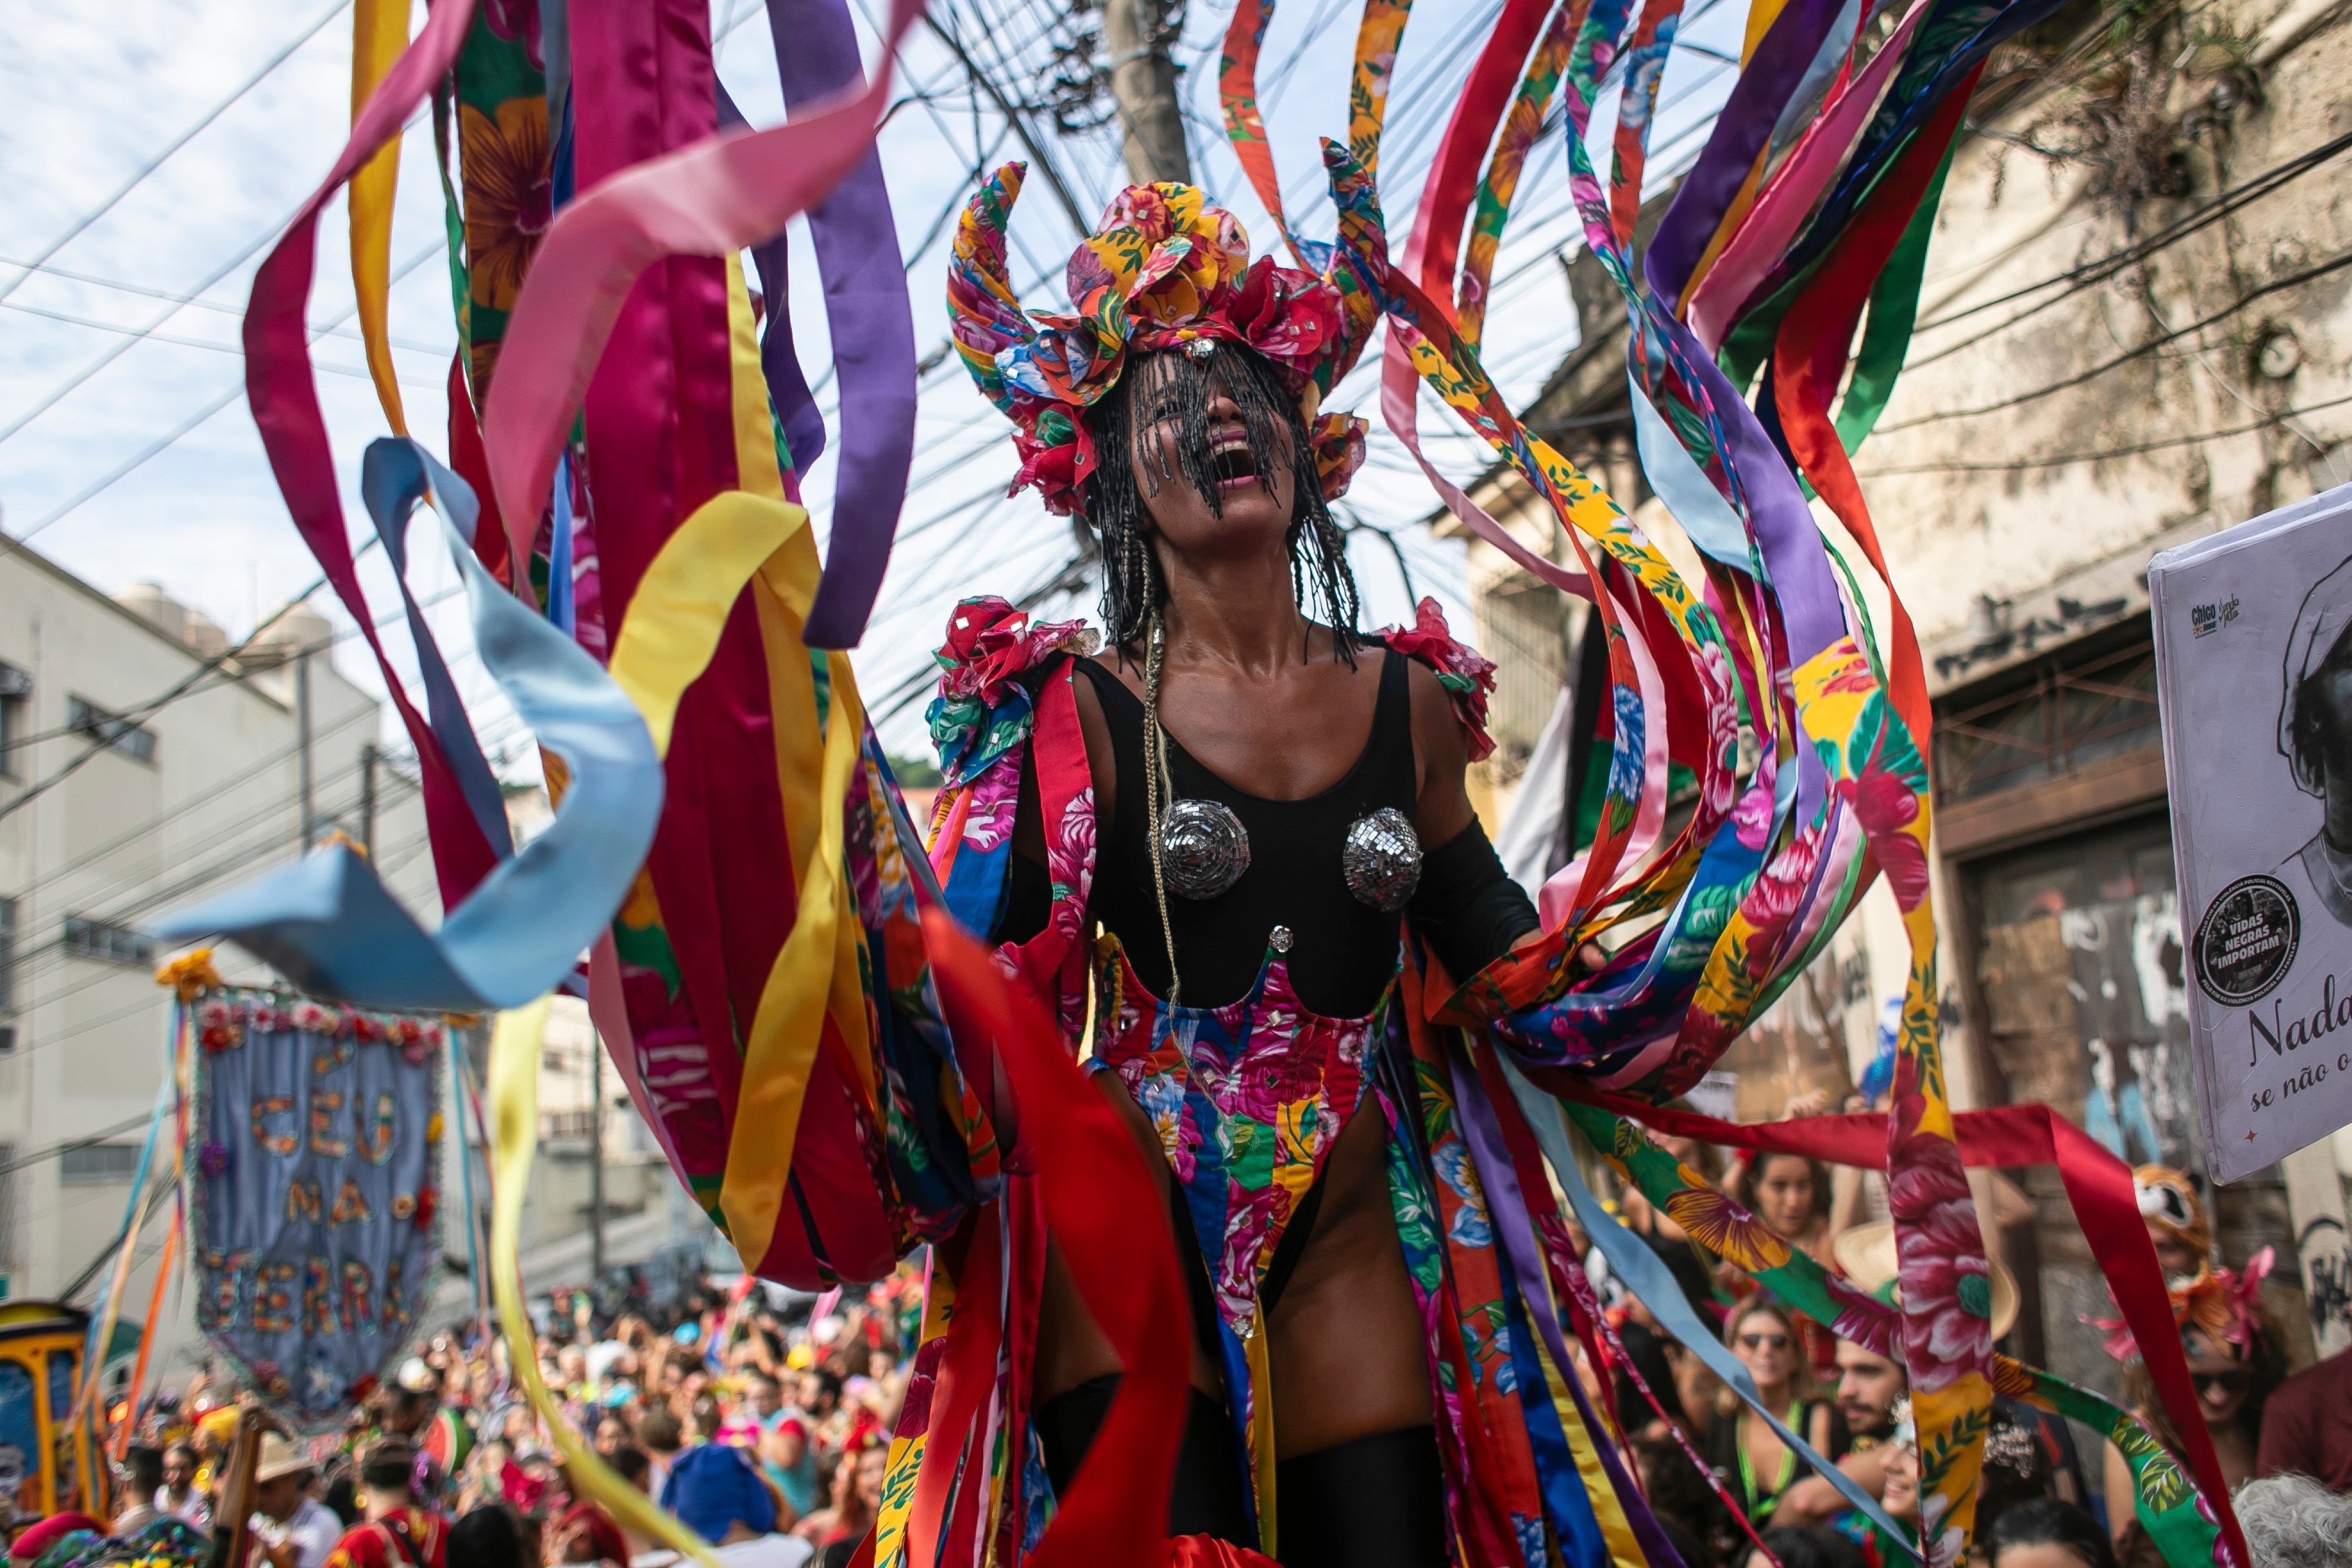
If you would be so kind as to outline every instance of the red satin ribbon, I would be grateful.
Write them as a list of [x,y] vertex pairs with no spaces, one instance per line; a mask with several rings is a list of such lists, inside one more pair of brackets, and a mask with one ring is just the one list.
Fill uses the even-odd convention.
[[506,531],[492,491],[477,415],[467,385],[463,349],[453,359],[445,391],[448,413],[447,449],[450,467],[473,488],[479,506],[473,541],[475,555],[501,584],[509,580],[511,570]]
[[[2055,1165],[2069,1201],[2140,1349],[2167,1413],[2188,1452],[2190,1472],[2242,1563],[2251,1560],[2199,1407],[2158,1262],[2140,1214],[2129,1167],[2080,1128],[2042,1104],[1956,1112],[1956,1137],[1965,1166],[1982,1168]],[[1592,1090],[1569,1073],[1536,1069],[1528,1074],[1549,1091],[1588,1103],[1673,1135],[1762,1153],[1786,1154],[1846,1166],[1880,1169],[1885,1162],[1888,1117],[1876,1114],[1826,1115],[1769,1124],[1738,1124]]]
[[[1024,1141],[1046,1220],[1084,1301],[1118,1354],[1125,1375],[1087,1457],[1038,1545],[1024,1560],[1029,1568],[1159,1567],[1170,1558],[1164,1523],[1188,1392],[1191,1332],[1171,1232],[1163,1221],[1161,1196],[1130,1135],[1060,1046],[1054,1025],[1033,1000],[1020,993],[943,909],[924,911],[925,937],[942,1003],[956,1038],[991,1038],[1029,1127],[1046,1134]],[[996,1239],[983,1224],[974,1245],[992,1252]],[[933,1424],[934,1440],[951,1437],[958,1428]],[[978,1492],[977,1470],[967,1469],[965,1491]],[[913,1542],[916,1561],[930,1561]]]
[[257,273],[242,328],[248,399],[268,457],[296,526],[377,659],[392,700],[415,747],[437,883],[444,907],[454,910],[497,862],[496,853],[466,800],[437,737],[412,704],[385,652],[354,570],[333,456],[309,356],[305,312],[315,264],[317,220],[323,205],[379,148],[396,138],[406,116],[450,68],[464,43],[474,10],[472,0],[446,0],[431,8],[425,28],[395,62],[359,115],[340,157]]

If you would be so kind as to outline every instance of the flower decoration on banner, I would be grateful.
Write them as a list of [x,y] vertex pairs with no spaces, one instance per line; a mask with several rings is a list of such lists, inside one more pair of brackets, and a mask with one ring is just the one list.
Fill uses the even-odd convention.
[[[194,1056],[187,1110],[189,1234],[204,1239],[193,1253],[197,1322],[208,1343],[270,1407],[275,1421],[297,1437],[339,1427],[354,1385],[373,1380],[413,1335],[429,1304],[439,1252],[436,1184],[443,1070],[434,1049],[414,1059],[396,1041],[437,1045],[445,1037],[439,1021],[367,1012],[305,998],[227,990],[203,997],[192,1010],[209,1049]],[[237,1050],[209,1050],[213,1033],[238,1037]]]
[[184,1002],[192,1002],[206,991],[219,988],[224,983],[211,961],[212,949],[201,946],[156,968],[154,976],[156,984],[174,989]]
[[216,1053],[237,1046],[244,1039],[244,1025],[234,1017],[228,1004],[216,1000],[207,1000],[197,1005],[195,1019],[199,1044],[207,1053]]
[[1113,199],[1097,229],[1073,255],[1066,274],[1072,314],[1024,314],[1005,267],[1005,226],[1026,169],[1015,162],[1000,168],[971,200],[958,228],[949,281],[951,330],[959,353],[981,391],[1013,420],[1020,466],[1011,489],[1035,486],[1055,516],[1076,511],[1098,463],[1082,414],[1114,387],[1131,358],[1211,339],[1254,350],[1275,364],[1300,405],[1324,496],[1339,497],[1364,459],[1365,423],[1349,415],[1321,413],[1320,402],[1360,357],[1378,316],[1369,298],[1326,274],[1280,267],[1269,256],[1251,262],[1248,236],[1236,219],[1192,185],[1164,183],[1129,187]]
[[[2185,1333],[2189,1328],[2199,1329],[2218,1344],[2228,1345],[2242,1360],[2251,1354],[2262,1331],[2260,1286],[2275,1267],[2275,1249],[2266,1246],[2250,1259],[2242,1270],[2204,1268],[2192,1279],[2170,1283],[2167,1292],[2175,1323]],[[2106,1333],[2102,1347],[2119,1363],[2140,1359],[2138,1345],[2124,1319],[2085,1317],[2080,1321]]]

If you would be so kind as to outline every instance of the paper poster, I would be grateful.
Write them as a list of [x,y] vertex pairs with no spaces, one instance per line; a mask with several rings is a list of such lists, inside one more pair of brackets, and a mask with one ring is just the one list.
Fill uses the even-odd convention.
[[2191,1029],[2190,1047],[2209,1157],[2215,1180],[2237,1180],[2352,1122],[2352,486],[2346,486],[2154,558],[2149,577]]
[[337,1427],[413,1336],[415,1314],[428,1302],[438,1256],[436,1176],[444,1027],[439,1021],[367,1013],[282,994],[213,990],[194,1004],[198,1041],[190,1126],[193,1257],[199,1327],[297,1436]]

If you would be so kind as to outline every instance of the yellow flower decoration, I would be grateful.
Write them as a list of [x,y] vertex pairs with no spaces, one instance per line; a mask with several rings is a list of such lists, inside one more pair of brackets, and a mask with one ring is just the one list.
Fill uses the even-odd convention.
[[1686,1187],[1669,1196],[1664,1205],[1669,1218],[1709,1250],[1751,1274],[1782,1267],[1790,1260],[1789,1243],[1738,1209],[1727,1196],[1711,1189]]

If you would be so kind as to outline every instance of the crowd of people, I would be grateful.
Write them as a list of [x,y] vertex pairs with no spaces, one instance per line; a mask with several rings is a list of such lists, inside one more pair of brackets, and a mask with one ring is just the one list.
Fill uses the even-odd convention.
[[[552,1568],[560,1563],[664,1568],[677,1559],[585,1488],[520,1387],[503,1342],[475,1328],[435,1335],[332,1437],[299,1443],[264,1433],[254,1469],[247,1558],[232,1566],[221,1518],[238,1408],[195,1385],[149,1404],[114,1469],[112,1518],[65,1513],[21,1527],[8,1552],[12,1568]],[[782,1313],[752,1281],[688,1291],[670,1312],[561,1291],[543,1314],[534,1354],[564,1422],[624,1480],[714,1544],[726,1568],[839,1568],[877,1521],[888,1446],[920,1320],[919,1277],[905,1270],[856,1298]],[[1917,1530],[1920,1475],[1902,1364],[1833,1335],[1697,1249],[1670,1217],[1627,1192],[1622,1212],[1756,1384],[1768,1422],[1600,1267],[1591,1270],[1626,1355],[1620,1365],[1577,1367],[1595,1401],[1615,1410],[1632,1463],[1664,1531],[1690,1568],[1888,1568],[1909,1553],[1780,1436],[1792,1431],[1878,1505],[1905,1538]],[[2285,1378],[2283,1337],[2258,1301],[2268,1257],[2221,1266],[2198,1186],[2180,1173],[2149,1166],[2135,1174],[2142,1214],[2168,1281],[2201,1416],[2262,1563],[2352,1563],[2352,1354]],[[2001,1398],[1986,1441],[1975,1560],[1994,1568],[2143,1568],[2162,1561],[2133,1516],[2130,1473],[2119,1451],[2084,1452],[2065,1421]],[[1672,1153],[1727,1187],[1781,1237],[1890,1302],[1897,1289],[1892,1227],[1865,1218],[1874,1194],[1834,1204],[1822,1167],[1780,1155],[1733,1165],[1706,1145],[1668,1139]],[[2099,1321],[2136,1412],[2177,1456],[2182,1448],[2121,1322]],[[1990,1307],[1997,1337],[2016,1319],[2017,1291],[1996,1264]]]
[[[1580,1366],[1590,1390],[1612,1396],[1653,1510],[1690,1568],[1875,1568],[1906,1560],[1918,1526],[1919,1473],[1904,1366],[1810,1321],[1694,1243],[1669,1216],[1627,1192],[1621,1218],[1664,1262],[1702,1322],[1715,1326],[1779,1426],[1737,1397],[1702,1358],[1668,1337],[1643,1302],[1595,1270],[1627,1358],[1605,1375]],[[2347,1354],[2286,1378],[2284,1335],[2259,1302],[2270,1255],[2221,1264],[2198,1184],[2183,1173],[2150,1165],[2134,1173],[2141,1213],[2162,1265],[2203,1423],[2252,1536],[2265,1530],[2259,1563],[2352,1563],[2352,1361]],[[2163,1560],[2135,1515],[2131,1470],[2114,1443],[2086,1453],[2066,1421],[2006,1397],[1996,1399],[1976,1518],[1977,1561],[2000,1568],[2150,1568]],[[1782,1239],[1889,1303],[1897,1299],[1895,1247],[1881,1186],[1785,1154],[1727,1161],[1722,1151],[1686,1138],[1659,1141],[1687,1166],[1721,1186]],[[2178,1459],[2185,1452],[2122,1322],[2100,1319],[2107,1350],[2121,1364],[2125,1400]],[[1781,1428],[1797,1435],[1874,1500],[1906,1540],[1895,1541],[1782,1438]],[[1990,1308],[1995,1339],[2010,1332],[2020,1306],[2014,1281],[1994,1262]],[[1991,1195],[1995,1214],[2025,1202],[2012,1188]]]
[[[919,1275],[908,1271],[790,1322],[753,1281],[688,1292],[674,1311],[597,1305],[585,1289],[558,1292],[536,1338],[538,1369],[569,1427],[622,1479],[713,1544],[725,1568],[840,1568],[877,1521],[885,1462],[920,1316]],[[502,1341],[476,1328],[434,1335],[398,1368],[395,1380],[354,1408],[343,1432],[302,1442],[263,1431],[253,1471],[244,1568],[546,1568],[571,1563],[661,1568],[676,1559],[662,1542],[631,1530],[586,1487],[522,1392]],[[152,1399],[112,1469],[116,1505],[109,1520],[73,1511],[22,1522],[8,1548],[10,1568],[228,1568],[233,1532],[222,1526],[240,1409],[209,1396],[202,1376],[187,1390]]]

